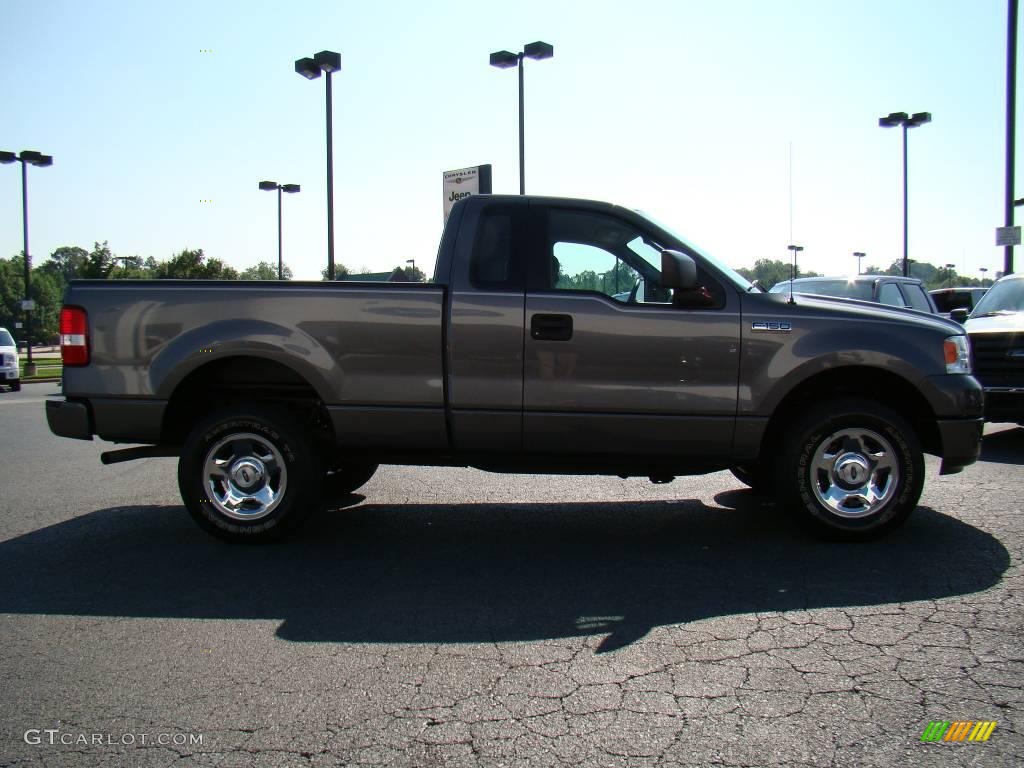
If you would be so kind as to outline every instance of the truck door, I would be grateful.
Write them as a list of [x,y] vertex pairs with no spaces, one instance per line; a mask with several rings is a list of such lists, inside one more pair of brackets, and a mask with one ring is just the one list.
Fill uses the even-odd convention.
[[447,227],[457,226],[458,237],[454,250],[446,341],[448,414],[453,447],[460,452],[487,453],[518,453],[522,448],[523,348],[524,337],[525,269],[524,252],[528,229],[529,204],[524,200],[502,198],[493,202],[467,204],[458,209],[459,222],[450,221]]
[[722,284],[698,261],[700,291],[677,297],[660,285],[660,251],[669,246],[644,229],[643,219],[611,207],[537,204],[540,235],[530,248],[525,308],[524,449],[530,452],[545,452],[555,445],[560,453],[636,456],[685,456],[724,457],[731,453],[736,414],[740,340],[740,302],[735,290]]

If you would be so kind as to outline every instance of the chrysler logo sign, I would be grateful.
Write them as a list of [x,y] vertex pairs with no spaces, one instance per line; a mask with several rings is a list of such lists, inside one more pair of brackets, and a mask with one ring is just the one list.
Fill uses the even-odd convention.
[[443,214],[446,221],[455,202],[475,194],[491,194],[491,165],[482,165],[443,172]]

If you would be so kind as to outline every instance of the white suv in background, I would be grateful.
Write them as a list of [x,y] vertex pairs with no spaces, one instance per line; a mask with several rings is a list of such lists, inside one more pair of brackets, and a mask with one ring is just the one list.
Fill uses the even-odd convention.
[[4,328],[0,328],[0,385],[6,384],[11,387],[13,391],[20,391],[19,357],[17,347],[11,334]]

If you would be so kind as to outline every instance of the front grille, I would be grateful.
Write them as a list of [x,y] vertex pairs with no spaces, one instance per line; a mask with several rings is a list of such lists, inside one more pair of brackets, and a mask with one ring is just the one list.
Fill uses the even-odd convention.
[[1005,333],[984,333],[970,334],[972,350],[972,361],[974,376],[986,387],[1024,387],[1024,332],[1007,332]]

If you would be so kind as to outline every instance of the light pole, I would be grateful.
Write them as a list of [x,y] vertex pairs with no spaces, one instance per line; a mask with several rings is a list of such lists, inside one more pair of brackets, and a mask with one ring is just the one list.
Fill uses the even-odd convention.
[[0,163],[7,164],[17,161],[21,162],[23,217],[24,269],[24,298],[22,305],[24,316],[27,354],[25,369],[25,377],[34,376],[36,372],[36,366],[32,358],[31,321],[31,300],[30,296],[31,276],[31,262],[29,250],[28,225],[27,181],[27,165],[42,167],[52,166],[53,160],[52,156],[42,154],[37,151],[24,150],[17,156],[12,152],[0,152]]
[[273,181],[262,181],[258,183],[260,190],[270,191],[277,190],[278,196],[278,279],[283,280],[282,228],[282,192],[291,193],[298,193],[300,190],[300,185],[294,184],[288,184],[280,185]]
[[867,255],[863,252],[853,252],[853,256],[857,258],[858,262],[858,269],[857,273],[858,275],[862,274],[862,267],[861,269],[862,259]]
[[416,268],[414,259],[406,260],[406,263],[411,265],[411,271],[409,274],[411,279],[415,279],[415,272]]
[[335,277],[333,203],[333,142],[332,119],[332,87],[331,74],[340,70],[340,54],[332,51],[321,51],[311,58],[307,57],[295,61],[295,72],[311,80],[318,78],[322,72],[326,72],[326,133],[327,155],[327,229],[328,251],[328,280],[333,281]]
[[982,284],[986,278],[985,276],[988,270],[988,268],[982,267],[978,269],[982,276],[981,279]]
[[524,85],[523,62],[524,58],[539,60],[553,57],[553,45],[537,41],[526,45],[520,53],[513,53],[506,50],[491,53],[489,59],[490,65],[503,69],[518,66],[519,122],[519,166],[520,194],[525,195],[524,105]]
[[904,253],[903,262],[903,276],[909,276],[908,241],[908,209],[907,148],[907,132],[909,128],[917,127],[931,121],[931,113],[921,112],[908,116],[906,112],[894,112],[886,116],[879,118],[879,125],[886,128],[899,126],[903,126],[903,249]]
[[[1014,200],[1015,188],[1014,180],[1015,162],[1016,108],[1016,79],[1018,8],[1018,0],[1008,0],[1006,108],[1006,152],[1005,175],[1005,226],[1009,227],[1013,226],[1014,208],[1020,202]],[[1013,245],[1006,245],[1004,252],[1004,274],[1013,273]]]

